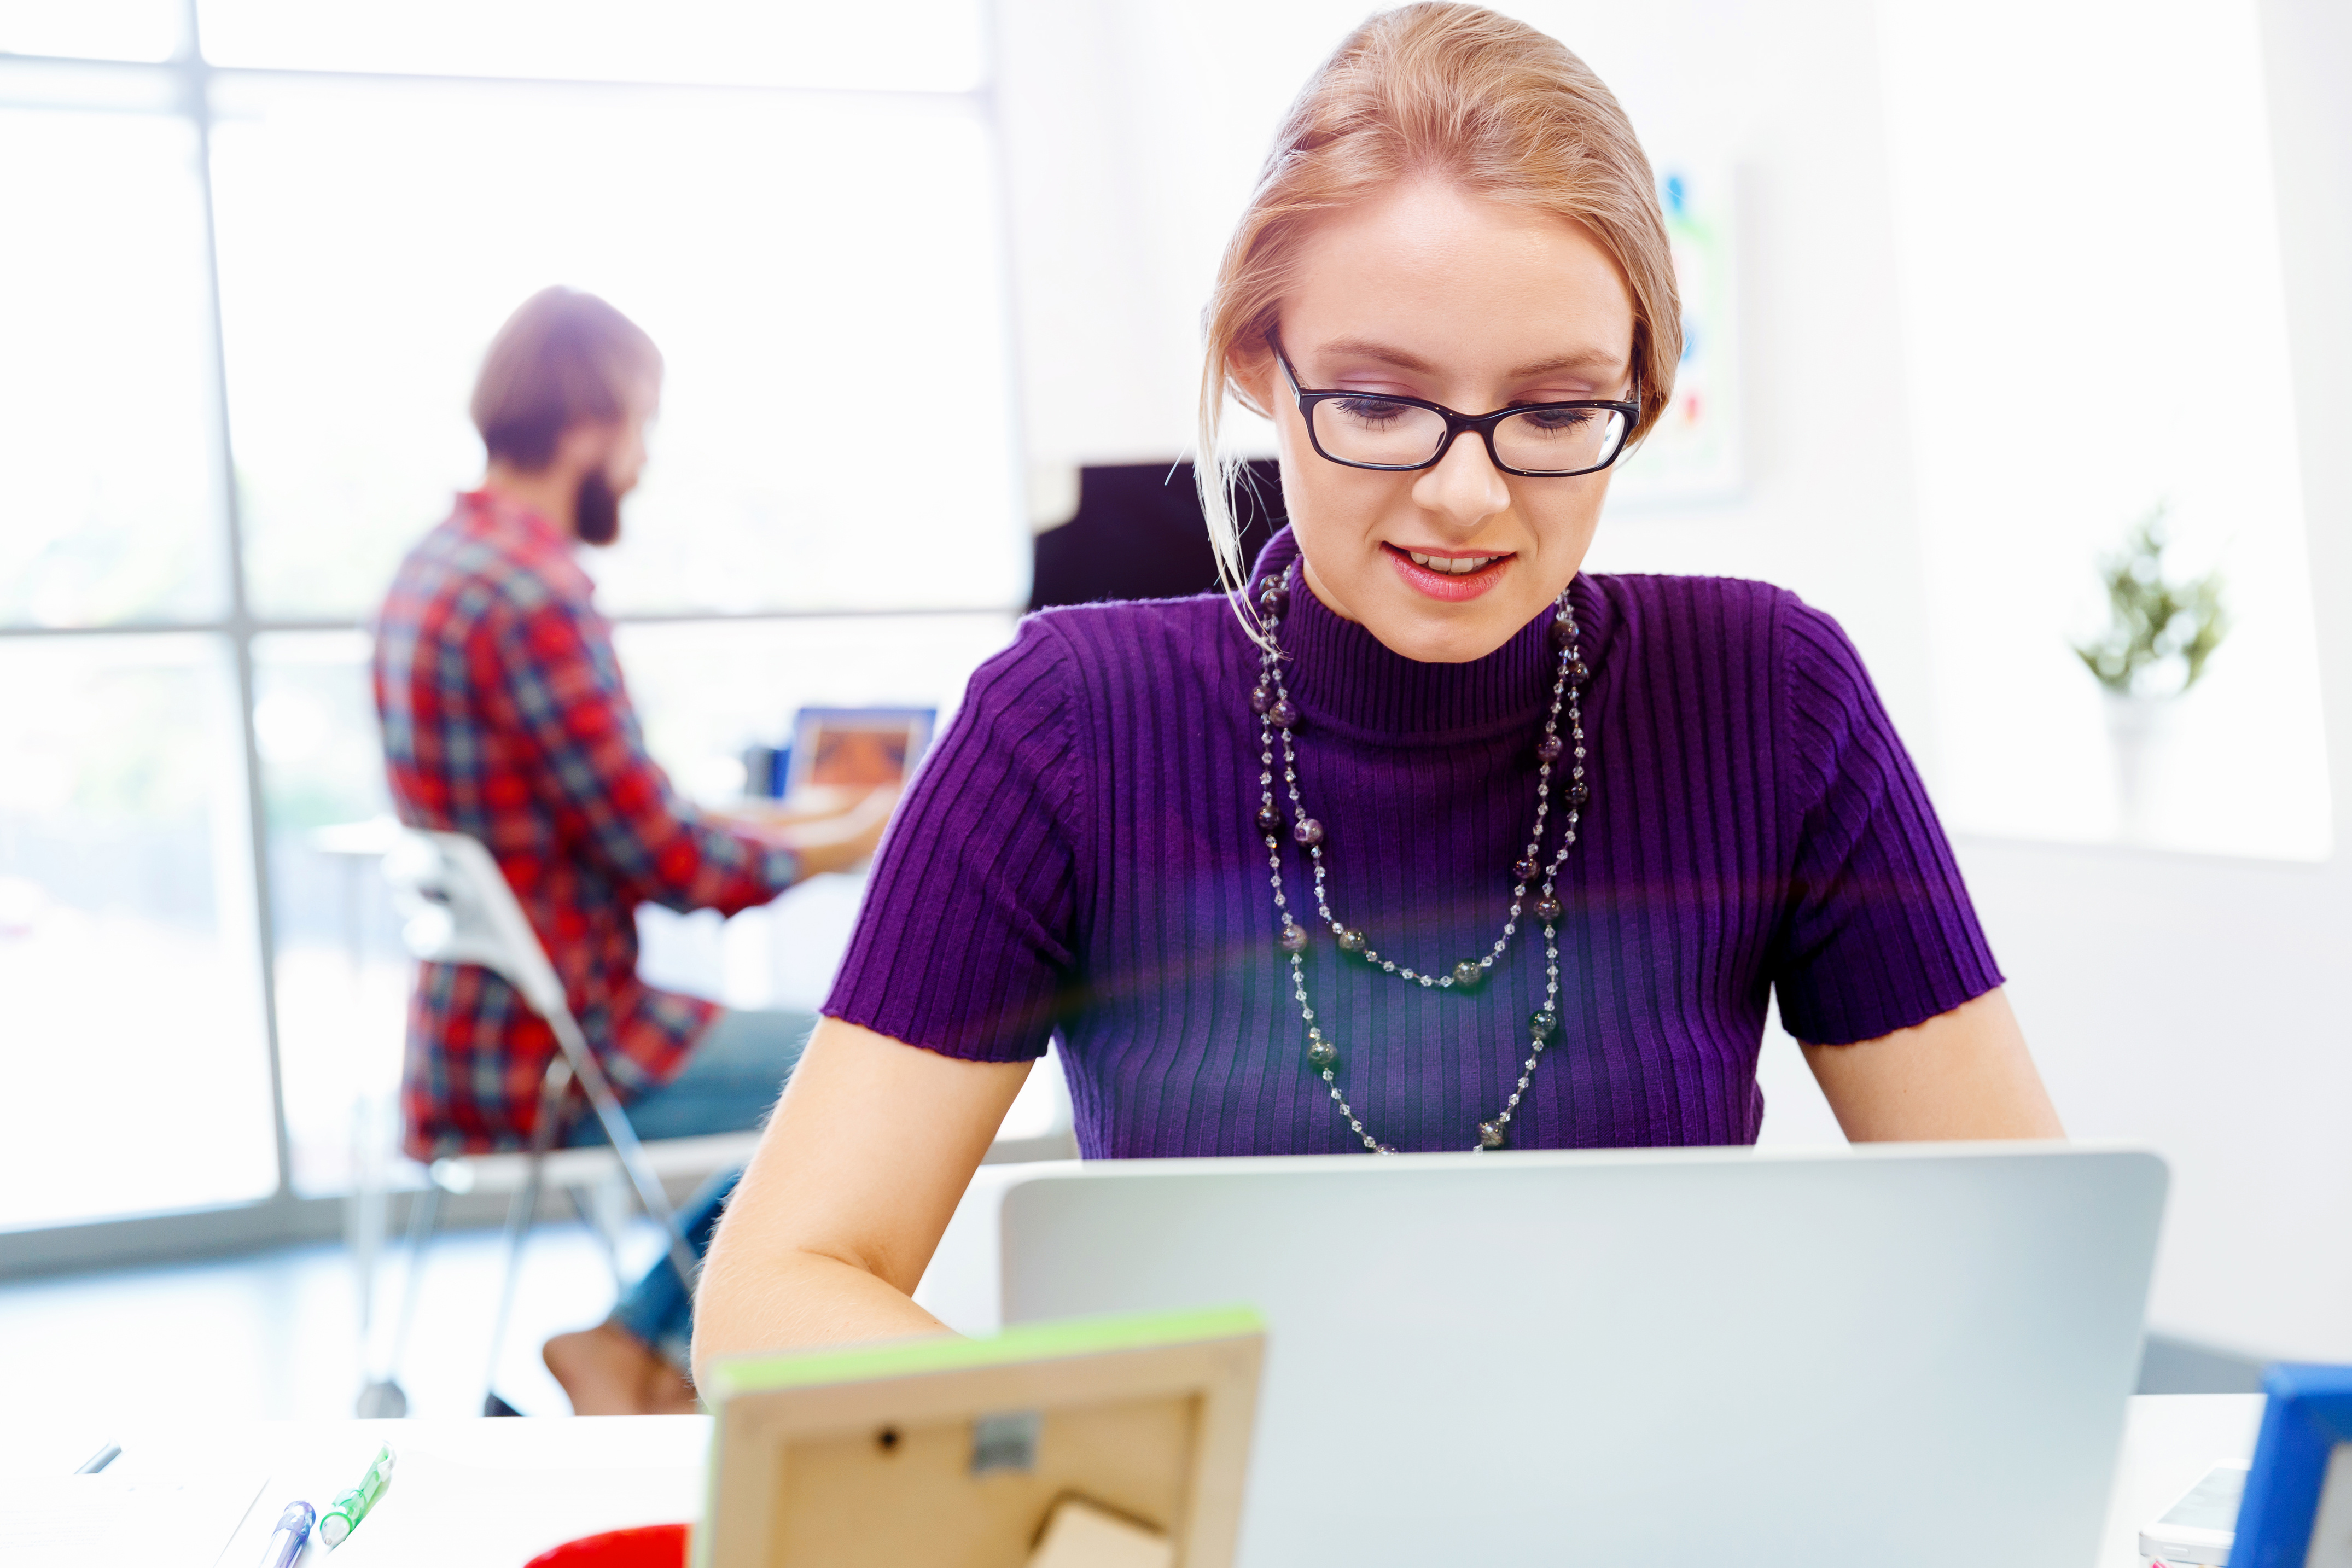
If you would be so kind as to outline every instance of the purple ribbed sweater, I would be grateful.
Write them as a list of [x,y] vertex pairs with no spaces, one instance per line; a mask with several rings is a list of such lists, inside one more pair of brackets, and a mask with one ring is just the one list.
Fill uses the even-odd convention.
[[[984,664],[898,810],[824,1012],[959,1058],[1020,1060],[1060,1034],[1082,1151],[1090,1157],[1348,1152],[1360,1149],[1308,1062],[1254,817],[1259,804],[1255,652],[1221,597],[1052,610],[1024,620],[1012,646]],[[1660,1145],[1753,1141],[1764,1112],[1754,1071],[1769,992],[1798,1039],[1827,1045],[1869,1039],[1926,1020],[2001,983],[1937,821],[1853,649],[1832,620],[1770,585],[1727,579],[1583,575],[1571,589],[1591,676],[1583,703],[1593,796],[1561,883],[1562,1022],[1511,1128],[1514,1147]],[[1468,664],[1419,664],[1327,610],[1301,582],[1285,622],[1306,810],[1325,823],[1333,913],[1419,969],[1477,956],[1499,933],[1534,809],[1535,743],[1549,693],[1549,610],[1491,656]],[[1540,923],[1526,919],[1490,977],[1470,992],[1422,989],[1340,955],[1319,926],[1307,957],[1309,996],[1341,1050],[1339,1079],[1370,1132],[1398,1149],[1466,1149],[1508,1096],[1544,982]],[[1284,836],[1289,905],[1313,917],[1301,855]],[[1260,577],[1296,556],[1286,532],[1260,558]]]

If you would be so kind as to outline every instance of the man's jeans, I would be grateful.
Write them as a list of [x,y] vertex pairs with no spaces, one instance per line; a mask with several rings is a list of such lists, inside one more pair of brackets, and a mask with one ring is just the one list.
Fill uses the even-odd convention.
[[[753,1130],[762,1125],[806,1043],[816,1019],[803,1013],[730,1010],[721,1014],[696,1045],[677,1078],[628,1107],[629,1120],[640,1140],[652,1140]],[[610,1321],[685,1371],[691,1337],[692,1301],[666,1252],[614,1307]],[[715,1175],[677,1215],[696,1257],[705,1256],[725,1204],[743,1173],[738,1168]],[[584,1108],[565,1141],[568,1146],[600,1146],[608,1142],[599,1121]]]

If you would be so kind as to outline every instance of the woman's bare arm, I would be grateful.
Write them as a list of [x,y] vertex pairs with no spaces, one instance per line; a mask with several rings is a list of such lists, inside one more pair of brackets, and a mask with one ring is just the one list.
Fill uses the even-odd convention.
[[1853,1141],[2037,1138],[2065,1136],[2003,991],[1998,988],[1914,1027],[1870,1040],[1837,1046],[1801,1045],[1804,1055],[1846,1135]]
[[947,1332],[909,1297],[1032,1064],[969,1062],[913,1047],[835,1019],[821,1019],[715,1236],[697,1294],[693,1359],[698,1371],[714,1355]]

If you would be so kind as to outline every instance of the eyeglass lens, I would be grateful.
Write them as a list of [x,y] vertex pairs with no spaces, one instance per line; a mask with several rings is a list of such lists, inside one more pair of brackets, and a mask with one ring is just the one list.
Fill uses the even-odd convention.
[[[1366,396],[1328,399],[1313,404],[1314,433],[1322,450],[1339,461],[1402,468],[1425,464],[1436,455],[1447,434],[1447,420],[1436,412],[1384,398]],[[1495,455],[1505,466],[1540,473],[1569,473],[1598,467],[1612,460],[1625,435],[1625,420],[1620,413],[1607,409],[1530,410],[1502,420],[1494,428]]]

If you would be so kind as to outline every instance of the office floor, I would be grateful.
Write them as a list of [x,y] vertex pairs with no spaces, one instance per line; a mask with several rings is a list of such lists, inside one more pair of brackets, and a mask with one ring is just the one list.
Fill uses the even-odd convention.
[[[58,1420],[102,1427],[111,1416],[270,1419],[349,1416],[362,1380],[354,1269],[339,1242],[273,1249],[194,1263],[23,1280],[0,1284],[0,1405],[12,1423]],[[447,1231],[435,1244],[400,1376],[415,1416],[478,1415],[502,1255],[497,1229]],[[612,1273],[593,1236],[580,1224],[544,1223],[532,1231],[500,1361],[499,1392],[526,1414],[569,1414],[568,1403],[538,1358],[539,1344],[552,1333],[599,1322],[614,1299]],[[374,1327],[379,1353],[387,1346],[406,1264],[397,1249],[376,1275]],[[642,1220],[628,1237],[625,1262],[648,1265],[657,1250],[657,1232]]]
[[[355,1281],[349,1253],[338,1243],[280,1249],[195,1263],[0,1283],[0,1405],[12,1423],[69,1421],[78,1429],[102,1430],[111,1417],[301,1418],[347,1416],[362,1380]],[[457,1416],[477,1414],[501,1260],[498,1231],[449,1231],[436,1244],[401,1376],[415,1416]],[[545,1223],[533,1231],[498,1376],[500,1394],[528,1415],[566,1415],[569,1406],[537,1355],[550,1333],[598,1322],[613,1301],[613,1278],[597,1244],[583,1226]],[[2150,1338],[2140,1385],[2146,1393],[2238,1393],[2259,1388],[2260,1363],[2160,1336]],[[406,1264],[397,1253],[377,1274],[376,1343],[386,1345]],[[656,1232],[642,1220],[629,1237],[625,1261],[649,1265],[657,1250]]]

